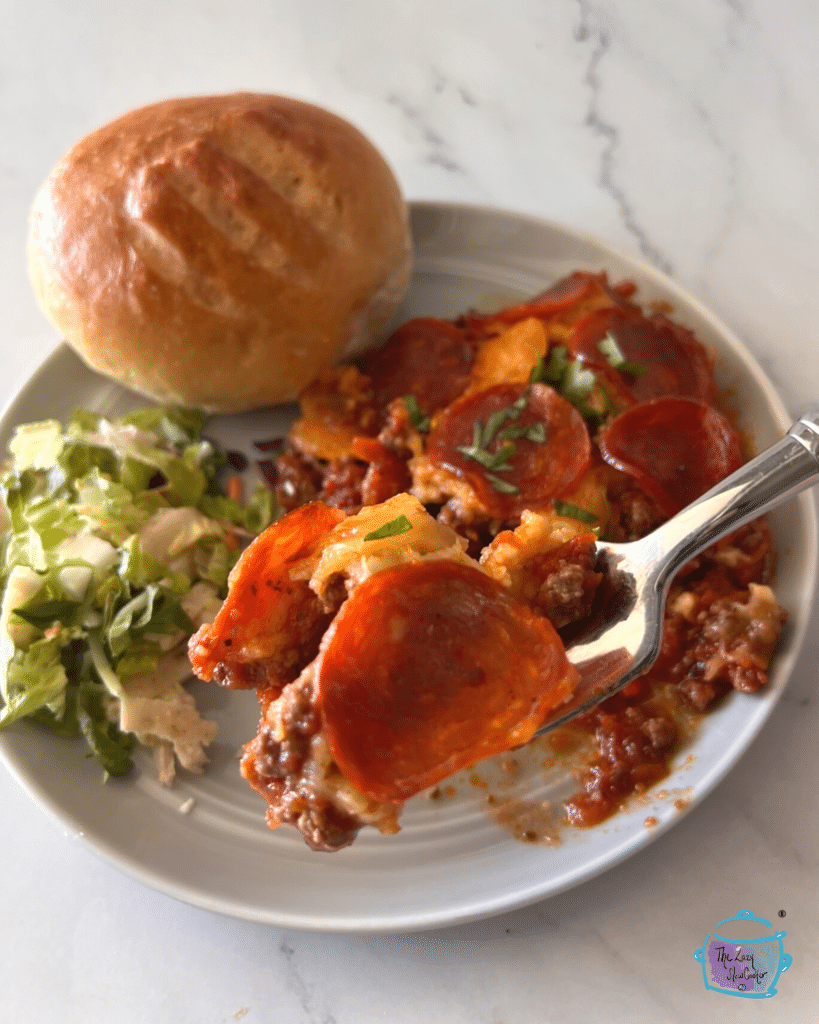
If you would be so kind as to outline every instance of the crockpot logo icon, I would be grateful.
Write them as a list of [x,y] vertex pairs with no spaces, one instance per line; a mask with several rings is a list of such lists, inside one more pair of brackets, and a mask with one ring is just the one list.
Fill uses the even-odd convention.
[[775,984],[780,974],[785,972],[792,964],[792,957],[783,951],[782,940],[786,933],[782,931],[771,932],[771,923],[752,914],[750,910],[743,909],[734,917],[721,921],[693,956],[702,964],[705,987],[720,992],[747,998],[767,998],[776,994]]

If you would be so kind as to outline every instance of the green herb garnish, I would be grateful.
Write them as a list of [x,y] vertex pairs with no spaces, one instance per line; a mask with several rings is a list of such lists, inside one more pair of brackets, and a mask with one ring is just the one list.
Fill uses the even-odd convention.
[[529,392],[525,392],[521,397],[509,406],[497,410],[490,415],[482,432],[478,447],[487,448],[503,424],[508,419],[517,419],[526,406]]
[[543,356],[539,355],[533,368],[530,374],[529,381],[530,384],[546,382],[547,378],[546,373],[546,364]]
[[554,500],[554,507],[557,514],[566,517],[575,519],[588,525],[593,525],[598,523],[598,516],[590,511],[570,503]]
[[607,389],[603,385],[598,383],[598,387],[609,413],[616,416],[620,410],[613,400]]
[[[551,348],[549,360],[543,367],[536,366],[532,373],[549,383],[587,419],[597,423],[602,422],[605,416],[587,400],[592,393],[601,395],[609,414],[616,414],[618,411],[610,396],[598,379],[594,371],[579,360],[569,358],[566,346],[559,345]],[[638,376],[647,371],[647,367],[627,362],[619,352],[621,362],[617,362],[619,350],[614,339],[609,336],[611,345],[605,343],[606,339],[600,343],[601,351],[613,367],[616,362],[618,370]]]
[[368,541],[384,539],[402,534],[412,529],[412,525],[406,514],[402,514],[393,520],[389,521],[373,531],[364,536],[364,541]]
[[578,361],[572,361],[567,366],[561,382],[561,392],[569,401],[583,400],[590,394],[597,382],[596,376],[593,371]]
[[520,488],[504,480],[492,473],[486,471],[485,476],[490,482],[493,488],[500,493],[511,495],[520,494]]
[[[528,389],[522,396],[509,406],[494,411],[488,418],[485,427],[479,417],[473,424],[473,444],[458,446],[457,450],[467,458],[477,462],[484,468],[486,478],[498,492],[506,494],[519,494],[519,488],[495,475],[499,472],[511,472],[513,468],[509,462],[517,450],[514,440],[525,438],[541,444],[546,438],[545,425],[540,422],[529,425],[511,425],[503,428],[505,421],[517,419],[526,406],[528,395]],[[490,451],[489,446],[495,439],[508,442],[495,451]]]
[[528,426],[522,425],[516,425],[505,428],[498,433],[497,438],[500,440],[512,440],[523,438],[538,443],[544,443],[546,439],[546,430],[545,425],[542,421],[538,421]]
[[498,471],[507,471],[512,469],[507,460],[515,454],[517,448],[512,442],[494,452],[472,445],[460,446],[456,449],[466,457],[477,462],[486,469]]
[[[516,420],[527,406],[528,388],[523,395],[509,406],[497,410],[490,414],[484,427],[479,417],[474,423],[472,444],[459,446],[457,450],[467,458],[477,462],[484,468],[486,478],[498,492],[506,494],[520,494],[519,488],[495,475],[499,472],[510,472],[514,469],[508,461],[516,455],[517,447],[513,441],[523,438],[538,443],[544,443],[546,439],[546,429],[542,421],[527,425],[519,424],[502,425],[508,420]],[[489,445],[495,440],[508,442],[494,451],[489,451]]]
[[545,366],[543,371],[545,381],[558,385],[559,390],[570,362],[567,357],[568,352],[565,346],[556,346],[550,350],[549,362]]
[[626,358],[614,336],[609,332],[596,346],[612,368],[635,377],[640,377],[646,374],[649,369],[648,365],[629,362]]
[[429,415],[424,415],[420,410],[415,395],[409,394],[402,398],[411,421],[419,432],[424,433],[429,432],[431,419]]

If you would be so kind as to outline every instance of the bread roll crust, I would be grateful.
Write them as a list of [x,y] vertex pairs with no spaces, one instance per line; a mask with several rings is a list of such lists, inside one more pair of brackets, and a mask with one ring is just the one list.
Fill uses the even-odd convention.
[[370,347],[378,339],[407,290],[411,258],[407,211],[395,177],[379,153],[357,129],[328,111],[290,98],[239,92],[231,95],[169,100],[131,112],[83,138],[58,164],[36,197],[30,222],[29,267],[35,292],[47,315],[89,366],[156,400],[201,407],[213,411],[238,411],[292,400],[325,366]]

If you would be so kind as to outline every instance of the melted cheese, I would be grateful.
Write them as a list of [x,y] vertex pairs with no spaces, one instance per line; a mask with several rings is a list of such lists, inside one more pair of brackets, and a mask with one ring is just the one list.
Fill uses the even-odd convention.
[[[468,564],[474,564],[465,553],[467,542],[448,527],[436,521],[412,495],[402,493],[379,505],[365,507],[356,515],[349,517],[332,530],[310,580],[310,588],[320,596],[324,594],[330,581],[340,575],[344,578],[349,593],[373,574],[398,565],[428,558],[448,558]],[[410,529],[393,536],[367,540],[366,536],[404,515],[410,524]]]
[[547,334],[543,322],[535,318],[529,318],[515,324],[496,336],[491,336],[483,341],[477,353],[472,369],[469,383],[463,395],[466,395],[486,389],[498,384],[518,383],[527,384],[538,359],[545,354],[548,344]]

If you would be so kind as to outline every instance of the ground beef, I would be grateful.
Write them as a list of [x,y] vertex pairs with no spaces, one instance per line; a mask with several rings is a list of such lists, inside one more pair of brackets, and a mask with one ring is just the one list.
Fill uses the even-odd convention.
[[465,513],[460,503],[456,501],[449,501],[438,510],[437,520],[455,531],[468,542],[467,552],[471,557],[478,559],[484,547],[490,543],[493,538],[489,521],[477,521],[467,512]]
[[663,523],[667,518],[654,501],[635,485],[623,491],[617,498],[614,506],[616,521],[612,524],[618,541],[628,542],[640,539],[650,533]]
[[407,459],[419,449],[419,433],[409,414],[406,404],[402,399],[396,399],[387,406],[385,422],[382,429],[378,436],[380,442],[402,459]]
[[754,692],[768,683],[767,669],[780,638],[787,614],[777,605],[769,588],[751,584],[748,595],[740,594],[737,599],[721,599],[714,602],[703,622],[694,653],[698,661],[706,665],[705,678],[727,678],[735,689],[747,693]]
[[[213,670],[213,680],[229,689],[254,689],[269,696],[278,694],[286,684],[296,679],[304,667],[317,656],[320,642],[341,603],[337,590],[321,601],[317,600],[306,581],[295,580],[286,585],[287,616],[284,628],[289,639],[286,647],[266,639],[262,634],[254,645],[253,660],[245,661],[234,658],[219,662]],[[282,584],[277,584],[270,593],[282,593]]]
[[331,575],[324,585],[319,600],[324,611],[334,616],[348,596],[344,576],[340,573]]
[[780,639],[786,616],[768,586],[752,583],[746,588],[736,586],[729,570],[712,568],[701,580],[675,585],[664,624],[663,645],[660,656],[650,674],[657,678],[664,677],[677,685],[688,702],[698,711],[704,711],[732,688],[747,693],[755,692],[767,684],[769,664]]
[[590,615],[593,600],[602,576],[595,571],[596,554],[594,543],[582,537],[576,537],[549,552],[534,559],[526,568],[540,580],[536,595],[532,603],[533,607],[550,619],[557,629]]
[[[571,726],[579,744],[594,746],[580,780],[581,791],[566,802],[566,818],[576,826],[594,825],[612,815],[632,793],[643,791],[667,775],[683,737],[693,729],[691,709],[705,712],[733,688],[750,693],[767,682],[767,670],[785,618],[764,583],[771,570],[771,540],[768,525],[762,520],[749,524],[695,558],[678,575],[669,597],[661,655],[653,669]],[[364,367],[373,378],[351,367],[330,372],[302,398],[303,422],[293,428],[289,450],[275,461],[272,484],[285,511],[317,498],[351,512],[410,489],[438,519],[468,540],[468,553],[477,558],[500,530],[516,528],[517,523],[495,521],[470,486],[431,465],[424,451],[429,425],[423,416],[444,407],[464,390],[478,344],[503,326],[485,318],[466,316],[453,326],[426,319],[398,331],[383,349],[364,358]],[[336,849],[352,841],[360,825],[308,784],[311,744],[317,727],[315,712],[300,682],[291,695],[288,688],[284,731],[262,724],[258,738],[248,745],[242,771],[268,801],[270,822],[295,824],[315,849]],[[517,560],[498,558],[498,566],[512,582],[516,596],[564,630],[564,637],[591,612],[600,579],[595,570],[594,538],[585,535],[542,554],[528,549]],[[599,479],[609,507],[605,534],[613,541],[635,541],[654,531],[667,517],[632,477],[609,468]],[[548,321],[559,333],[592,310],[626,303],[633,287],[612,291],[603,277],[563,314]],[[318,423],[338,427],[343,444],[336,453],[306,445],[323,431],[304,432]],[[342,581],[330,583],[320,613],[331,616],[346,596]],[[334,461],[319,461],[290,450],[300,437],[303,450]],[[404,398],[414,396],[420,415],[411,415]],[[299,651],[299,667],[309,662],[307,645]],[[594,608],[606,602],[601,590]]]
[[308,844],[313,850],[331,852],[354,842],[362,822],[344,812],[311,785],[303,770],[310,755],[312,739],[320,728],[320,716],[315,706],[314,683],[306,673],[304,677],[285,689],[277,704],[276,721],[276,734],[284,736],[280,740],[275,738],[273,728],[264,715],[256,738],[246,745],[242,763],[242,773],[252,787],[264,797],[268,805],[267,822],[274,827],[281,824],[293,825],[301,831]]
[[739,587],[746,588],[750,582],[767,582],[771,575],[773,559],[773,542],[769,523],[764,519],[759,519],[747,524],[719,541],[684,566],[676,578],[681,581],[691,578],[700,579],[711,569],[718,568]]
[[274,459],[259,463],[269,486],[273,489],[280,506],[287,513],[317,498],[322,484],[322,472],[320,466],[314,461],[292,449],[289,449]]
[[406,457],[400,457],[393,450],[374,438],[361,437],[354,440],[354,453],[328,462],[306,456],[290,446],[274,459],[260,463],[266,479],[274,491],[281,507],[287,512],[314,500],[321,500],[329,506],[353,513],[359,511],[362,506],[378,504],[408,489],[411,483]]
[[315,695],[312,677],[296,681],[287,687],[276,703],[277,720],[281,722],[284,738],[280,741],[274,741],[270,725],[262,725],[260,732],[261,740],[256,755],[257,770],[267,778],[276,778],[299,771],[309,752],[310,741],[320,728],[320,718],[315,705]]
[[706,681],[692,677],[686,677],[678,684],[678,690],[692,708],[703,713],[729,691],[730,687],[725,680]]
[[581,827],[595,825],[609,816],[631,793],[644,791],[668,773],[668,763],[680,740],[680,729],[669,712],[658,703],[650,701],[632,703],[629,697],[621,694],[577,721],[577,727],[593,732],[599,754],[581,773],[582,791],[565,802],[566,815],[571,824]]
[[322,483],[322,488],[318,497],[328,505],[353,513],[358,512],[363,504],[362,487],[367,470],[366,465],[357,459],[348,456],[331,462],[327,466]]
[[275,676],[265,663],[256,661],[240,666],[230,666],[222,662],[218,663],[213,672],[213,681],[219,685],[229,689],[266,689],[272,687]]

